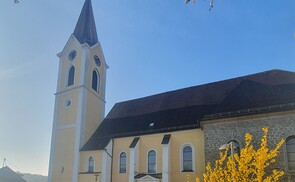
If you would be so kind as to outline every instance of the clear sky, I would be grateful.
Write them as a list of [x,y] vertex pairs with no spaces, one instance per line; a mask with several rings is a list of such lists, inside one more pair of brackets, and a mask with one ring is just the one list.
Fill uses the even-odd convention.
[[[213,10],[209,12],[209,1],[197,1],[196,5],[186,4],[181,0],[92,0],[99,39],[102,45],[108,66],[106,98],[107,104],[107,113],[116,102],[137,98],[168,91],[201,84],[273,69],[280,69],[295,71],[295,0],[216,0]],[[56,55],[62,50],[73,30],[78,19],[84,0],[19,0],[20,4],[13,4],[13,0],[0,0],[0,161],[7,157],[7,163],[12,169],[27,172],[47,175],[51,137],[54,102],[54,94],[56,90],[58,65],[58,59]]]

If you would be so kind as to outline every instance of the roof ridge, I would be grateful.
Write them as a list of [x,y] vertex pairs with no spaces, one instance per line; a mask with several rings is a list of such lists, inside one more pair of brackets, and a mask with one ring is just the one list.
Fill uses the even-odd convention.
[[[256,73],[246,75],[232,78],[216,81],[215,81],[208,83],[192,86],[187,87],[179,89],[169,91],[158,93],[151,95],[146,96],[133,99],[129,100],[121,101],[122,102],[117,102],[116,105],[118,104],[125,103],[129,102],[143,99],[151,97],[163,95],[169,93],[177,92],[183,90],[194,88],[202,86],[213,85],[211,84],[221,83],[226,81],[242,79],[244,78],[248,79],[250,77],[257,76],[255,75],[260,75],[272,72],[283,72],[295,74],[295,72],[289,71],[278,69],[272,69],[270,70],[264,71]],[[252,79],[251,81],[253,81]],[[257,83],[259,83],[258,81]]]

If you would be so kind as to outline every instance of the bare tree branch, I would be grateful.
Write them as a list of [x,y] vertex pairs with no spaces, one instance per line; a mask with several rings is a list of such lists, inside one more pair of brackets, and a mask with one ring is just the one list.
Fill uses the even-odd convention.
[[[211,9],[212,9],[214,4],[214,0],[210,0],[210,6],[209,11],[211,11]],[[185,0],[185,3],[188,4],[191,0]],[[194,3],[195,5],[195,1],[197,0],[192,0],[193,5]]]

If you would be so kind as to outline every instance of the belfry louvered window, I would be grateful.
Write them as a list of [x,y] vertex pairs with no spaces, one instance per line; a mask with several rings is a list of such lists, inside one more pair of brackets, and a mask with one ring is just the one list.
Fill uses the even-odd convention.
[[74,84],[75,71],[75,67],[74,66],[70,66],[72,67],[69,69],[68,75],[67,86],[70,86]]
[[100,80],[99,74],[97,70],[93,70],[92,77],[92,89],[96,91],[97,92],[99,92],[99,88]]

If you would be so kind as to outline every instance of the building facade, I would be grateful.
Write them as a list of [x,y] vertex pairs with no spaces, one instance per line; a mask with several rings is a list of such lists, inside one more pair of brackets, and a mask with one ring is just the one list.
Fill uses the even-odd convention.
[[[234,140],[235,146],[239,149],[244,147],[244,137],[246,133],[251,133],[253,136],[253,142],[254,147],[259,148],[261,138],[263,134],[261,130],[262,127],[268,127],[269,130],[268,135],[268,147],[271,149],[275,148],[276,144],[283,138],[286,140],[277,158],[277,163],[268,168],[267,172],[277,169],[283,170],[285,174],[282,181],[295,181],[295,175],[294,170],[295,168],[294,161],[295,122],[295,110],[290,110],[288,111],[280,112],[264,113],[228,118],[210,120],[204,121],[203,126],[205,137],[205,154],[206,162],[210,162],[213,163],[219,156],[218,150],[215,149],[219,148],[222,144],[227,144]],[[290,102],[290,107],[292,104]]]
[[62,52],[58,54],[59,60],[59,73],[56,93],[49,172],[48,182],[144,182],[176,182],[189,180],[194,182],[196,177],[202,178],[206,162],[212,162],[218,158],[219,147],[233,141],[237,149],[243,147],[243,139],[246,132],[254,133],[256,145],[262,135],[261,127],[269,127],[270,146],[274,146],[281,138],[285,138],[286,142],[279,157],[278,163],[271,168],[282,169],[288,173],[283,180],[293,180],[292,173],[295,169],[295,73],[281,70],[273,70],[231,79],[182,89],[118,103],[110,111],[105,117],[105,101],[106,71],[108,67],[97,35],[91,0],[85,0],[82,10],[73,34],[71,35]]

